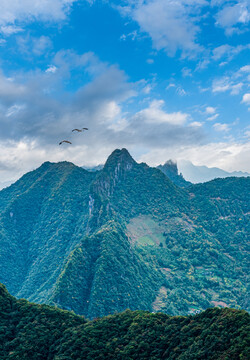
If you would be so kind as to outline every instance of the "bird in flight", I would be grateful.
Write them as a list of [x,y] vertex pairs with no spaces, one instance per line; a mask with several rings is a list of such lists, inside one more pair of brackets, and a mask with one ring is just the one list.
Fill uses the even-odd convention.
[[88,130],[88,128],[84,128],[80,129],[76,128],[77,129],[73,129],[72,132],[76,132],[74,131],[79,132],[83,132],[84,130]]
[[60,142],[59,145],[61,145],[62,143],[66,143],[73,144],[71,142],[67,140],[64,140]]
[[[88,130],[88,128],[84,128],[80,129],[76,128],[71,131],[73,132],[82,132],[86,130]],[[64,140],[60,142],[59,145],[62,145],[64,143],[72,144],[73,143],[67,140]]]

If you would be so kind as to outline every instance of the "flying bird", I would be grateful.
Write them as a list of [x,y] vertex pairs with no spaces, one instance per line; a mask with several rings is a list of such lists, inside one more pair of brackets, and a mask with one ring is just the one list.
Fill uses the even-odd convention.
[[62,143],[66,143],[73,144],[71,142],[67,140],[64,140],[60,142],[59,145],[61,145]]
[[80,129],[76,128],[77,129],[73,129],[72,132],[76,132],[74,131],[78,132],[82,132],[86,130],[88,130],[88,128],[84,128]]

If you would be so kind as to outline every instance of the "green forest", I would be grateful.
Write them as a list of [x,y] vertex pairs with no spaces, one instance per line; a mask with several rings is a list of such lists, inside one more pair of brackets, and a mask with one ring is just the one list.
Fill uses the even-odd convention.
[[250,320],[249,315],[246,311],[240,310],[213,308],[193,316],[171,316],[161,313],[152,313],[145,311],[133,311],[129,310],[102,318],[96,318],[89,322],[81,316],[77,316],[73,313],[45,305],[32,304],[25,300],[17,300],[9,294],[4,286],[0,284],[0,360],[85,360],[104,359],[110,360],[147,359],[157,360],[161,359],[184,360],[248,360],[250,348],[249,329]]

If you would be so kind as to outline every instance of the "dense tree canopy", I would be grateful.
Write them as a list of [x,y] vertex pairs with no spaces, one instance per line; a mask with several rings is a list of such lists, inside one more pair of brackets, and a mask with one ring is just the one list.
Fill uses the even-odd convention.
[[89,321],[70,312],[43,305],[38,305],[30,303],[25,300],[17,300],[8,294],[4,286],[0,285],[0,360],[74,360],[115,359],[119,360],[138,359],[144,360],[148,359],[157,360],[161,359],[182,360],[247,360],[249,353],[249,314],[244,311],[229,309],[209,309],[195,316],[181,317],[173,317],[160,313],[153,314],[145,311],[133,311],[128,310],[122,313]]

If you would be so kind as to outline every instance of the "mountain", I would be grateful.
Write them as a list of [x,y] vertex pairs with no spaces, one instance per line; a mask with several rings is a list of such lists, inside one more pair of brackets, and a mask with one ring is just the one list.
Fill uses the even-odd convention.
[[38,305],[30,303],[25,300],[17,300],[8,293],[4,286],[0,284],[0,359],[5,360],[14,360],[18,359],[27,360],[59,359],[63,360],[98,359],[143,359],[166,359],[181,360],[188,359],[197,360],[204,359],[213,360],[236,359],[247,360],[249,353],[249,345],[247,341],[247,337],[249,330],[249,314],[243,310],[223,309],[209,309],[195,316],[181,317],[173,317],[160,313],[154,314],[142,311],[133,312],[129,310],[121,313],[87,322],[83,317],[77,316],[71,312],[65,311],[45,305]]
[[93,172],[99,171],[103,169],[104,165],[100,164],[99,165],[91,167],[83,166],[84,169],[88,171]]
[[206,166],[197,166],[186,160],[182,160],[178,162],[178,165],[182,173],[185,178],[186,179],[192,183],[201,183],[206,182],[212,180],[216,178],[237,177],[246,177],[250,176],[250,174],[246,172],[237,171],[231,172],[227,172],[221,169],[214,167],[210,168]]
[[184,188],[189,186],[190,184],[191,186],[191,182],[185,180],[181,172],[180,175],[178,172],[177,163],[172,160],[168,160],[164,165],[160,165],[156,167],[163,172],[169,179],[177,185]]
[[67,258],[86,232],[89,214],[89,196],[88,187],[94,177],[91,173],[66,162],[55,164],[47,162],[38,169],[25,175],[16,183],[0,192],[0,224],[1,228],[0,239],[1,243],[0,256],[0,269],[1,277],[11,293],[21,297],[28,298],[35,301],[47,301],[51,287],[55,282],[62,270]]
[[135,162],[126,149],[117,149],[108,158],[102,170],[95,172],[89,172],[68,162],[56,163],[45,163],[38,169],[25,175],[16,183],[0,192],[0,281],[6,285],[11,294],[39,303],[53,304],[64,309],[72,310],[89,318],[96,318],[128,309],[135,310],[163,311],[171,315],[192,314],[212,306],[243,308],[249,310],[247,282],[248,270],[249,198],[250,178],[237,178],[217,179],[204,184],[193,185],[183,189],[176,185],[160,170]]
[[14,181],[3,181],[5,182],[0,182],[0,190],[1,190],[11,185]]

